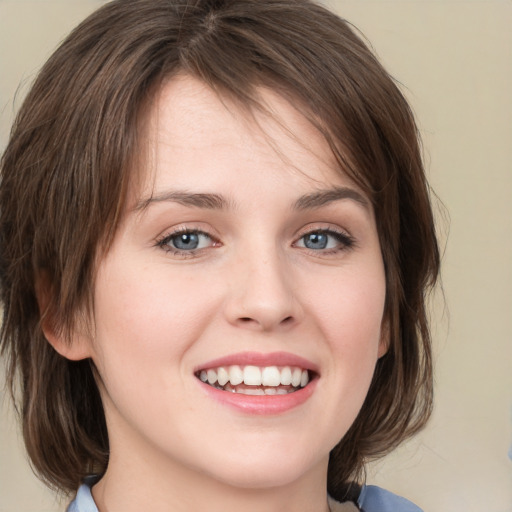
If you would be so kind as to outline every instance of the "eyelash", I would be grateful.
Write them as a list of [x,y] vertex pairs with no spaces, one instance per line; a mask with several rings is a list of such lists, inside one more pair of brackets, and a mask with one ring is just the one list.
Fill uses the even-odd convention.
[[318,234],[326,235],[335,239],[339,246],[328,249],[310,249],[304,246],[304,249],[316,255],[331,255],[350,250],[354,248],[356,244],[355,239],[345,231],[335,229],[331,227],[329,228],[313,229],[302,234],[294,244],[295,245],[309,235],[320,235]]
[[[315,255],[330,255],[353,249],[356,245],[355,239],[350,235],[343,231],[330,228],[322,228],[320,229],[313,229],[302,234],[292,245],[296,247],[299,242],[309,235],[326,235],[335,239],[340,246],[328,249],[312,249],[305,247],[299,247]],[[165,251],[179,257],[186,258],[195,257],[199,252],[204,250],[204,248],[185,250],[179,249],[170,245],[172,240],[182,235],[195,235],[208,237],[212,242],[212,246],[220,245],[220,242],[210,234],[200,229],[188,228],[177,228],[170,233],[166,234],[156,241],[156,245]]]
[[171,241],[181,235],[194,235],[205,236],[212,240],[213,246],[220,243],[217,239],[210,234],[200,229],[188,228],[182,227],[184,228],[179,228],[165,235],[156,241],[156,245],[165,251],[172,254],[183,258],[194,257],[198,252],[204,249],[181,250],[170,245]]

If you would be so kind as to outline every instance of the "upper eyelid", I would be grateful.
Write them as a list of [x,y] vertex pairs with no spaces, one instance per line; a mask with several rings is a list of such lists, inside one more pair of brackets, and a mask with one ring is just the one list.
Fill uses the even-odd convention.
[[[295,240],[292,245],[295,245],[302,239],[306,236],[313,233],[325,233],[337,239],[340,244],[344,246],[345,249],[349,249],[356,248],[358,244],[356,239],[349,231],[338,226],[335,227],[331,225],[328,227],[322,227],[312,228],[302,232]],[[318,250],[319,255],[320,253],[327,254],[329,251],[329,249],[325,250]]]
[[[298,230],[298,238],[313,232],[329,232],[343,234],[351,236],[348,230],[337,226],[336,227],[329,223],[312,227],[307,226]],[[214,238],[217,236],[210,231],[200,227],[196,227],[178,226],[178,227],[165,230],[162,235],[157,238],[165,238],[184,233],[198,233]]]
[[[177,229],[167,233],[157,239],[154,245],[166,253],[168,253],[180,259],[195,258],[204,251],[218,244],[218,239],[203,230],[185,228],[187,229]],[[184,233],[196,233],[208,237],[212,243],[207,247],[202,247],[191,249],[181,249],[172,245],[171,242],[172,238]]]
[[349,230],[346,229],[339,226],[336,226],[330,223],[319,223],[313,227],[309,225],[310,227],[307,226],[299,230],[299,234],[296,238],[300,238],[310,233],[320,232],[338,234],[346,236],[350,238],[354,238],[353,237]]
[[[345,238],[351,242],[351,244],[355,244],[356,241],[349,231],[339,226],[334,226],[329,223],[322,224],[314,226],[306,226],[297,232],[291,244],[294,245],[301,239],[309,234],[322,232],[323,233],[331,234],[331,236],[337,235]],[[193,226],[189,227],[185,226],[178,226],[166,231],[156,239],[156,245],[163,246],[173,237],[185,233],[196,233],[209,237],[213,243],[222,245],[221,239],[210,231],[203,228]],[[192,253],[195,250],[191,250],[186,252]],[[201,251],[203,249],[196,249],[197,251]],[[180,249],[176,249],[176,251],[180,251]]]
[[185,233],[196,233],[204,235],[209,237],[213,239],[218,239],[218,237],[209,230],[201,227],[196,226],[192,226],[178,225],[178,226],[166,229],[161,232],[163,233],[156,237],[158,241]]
[[[187,228],[177,228],[177,229],[166,231],[161,235],[156,238],[155,245],[162,247],[166,245],[172,238],[178,236],[182,234],[191,233],[195,233],[201,235],[206,236],[212,240],[213,243],[218,242],[218,239],[213,235],[201,229]],[[176,251],[180,251],[180,249],[175,248]],[[192,252],[192,250],[186,252]],[[200,248],[196,250],[201,250]]]

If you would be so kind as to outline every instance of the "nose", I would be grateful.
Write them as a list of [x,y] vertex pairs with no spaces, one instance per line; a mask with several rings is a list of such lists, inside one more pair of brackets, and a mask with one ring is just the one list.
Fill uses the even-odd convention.
[[232,324],[242,328],[265,332],[289,328],[300,321],[302,310],[294,289],[293,280],[290,264],[276,252],[271,255],[254,254],[249,257],[240,257],[232,266],[230,270],[230,290],[225,309],[228,321]]

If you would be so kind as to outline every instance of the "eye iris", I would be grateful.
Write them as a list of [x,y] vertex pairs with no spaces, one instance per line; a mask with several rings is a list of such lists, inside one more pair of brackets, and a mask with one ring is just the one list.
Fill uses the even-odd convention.
[[173,238],[173,244],[177,249],[186,250],[192,250],[197,248],[199,244],[199,235],[195,233],[183,233]]
[[304,244],[306,248],[313,249],[326,249],[328,242],[328,236],[324,233],[310,233],[304,237]]

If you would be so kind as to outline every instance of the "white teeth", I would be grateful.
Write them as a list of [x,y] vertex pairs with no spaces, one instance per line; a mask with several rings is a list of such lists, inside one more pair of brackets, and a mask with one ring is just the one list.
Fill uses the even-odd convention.
[[292,373],[291,368],[287,366],[282,369],[280,373],[281,374],[280,379],[280,383],[283,385],[290,385],[292,382]]
[[251,389],[252,388],[248,388],[244,390],[243,394],[250,395],[264,395],[265,393],[263,389],[259,388],[255,388]]
[[230,383],[234,386],[242,383],[243,381],[243,372],[239,365],[234,365],[229,367],[229,379]]
[[[200,380],[211,385],[215,385],[221,389],[230,390],[234,391],[233,387],[241,385],[258,387],[262,385],[266,389],[260,389],[257,394],[283,394],[294,390],[280,388],[280,386],[289,386],[293,388],[304,387],[309,383],[310,377],[308,370],[287,366],[280,368],[276,366],[270,366],[261,368],[253,365],[242,367],[238,365],[234,365],[227,367],[219,367],[215,369],[201,370],[198,375]],[[248,394],[253,394],[254,389],[250,389]]]
[[307,371],[305,370],[302,371],[302,372],[300,384],[301,387],[305,387],[308,384],[309,380],[309,376]]
[[207,379],[209,384],[214,384],[217,380],[217,373],[216,371],[212,369],[208,369],[207,372]]
[[244,380],[244,384],[247,385],[259,386],[262,384],[261,377],[261,371],[258,367],[254,366],[246,366],[243,371]]
[[218,383],[220,386],[224,386],[229,380],[229,376],[228,372],[224,367],[220,367],[217,371],[217,378]]
[[262,386],[279,386],[281,383],[281,374],[279,370],[275,365],[270,367],[266,367],[262,369],[261,376]]
[[292,374],[292,383],[291,381],[292,386],[296,387],[300,385],[301,380],[302,376],[302,370],[299,368],[294,368]]

